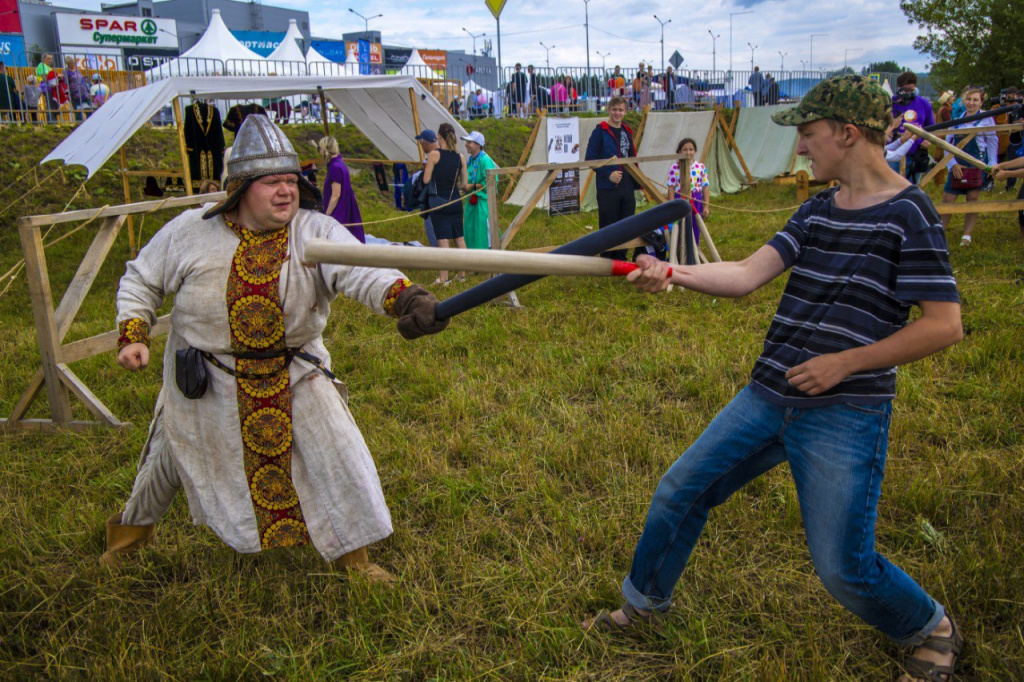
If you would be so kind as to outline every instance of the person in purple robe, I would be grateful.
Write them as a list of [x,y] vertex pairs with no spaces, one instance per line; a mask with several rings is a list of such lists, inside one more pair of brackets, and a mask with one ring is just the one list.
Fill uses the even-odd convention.
[[326,135],[318,141],[316,146],[324,162],[326,176],[323,189],[323,205],[324,213],[332,217],[347,228],[359,241],[365,243],[365,234],[362,224],[361,213],[351,183],[350,171],[341,156],[337,139]]
[[[918,75],[910,70],[900,74],[897,79],[897,90],[893,97],[893,119],[902,116],[902,122],[895,130],[893,136],[895,138],[906,132],[902,123],[909,123],[925,129],[936,122],[931,102],[917,93]],[[927,150],[931,144],[926,140],[916,139],[906,154],[906,177],[915,183],[919,174],[925,172],[929,166]],[[898,172],[900,165],[898,161],[890,165]]]

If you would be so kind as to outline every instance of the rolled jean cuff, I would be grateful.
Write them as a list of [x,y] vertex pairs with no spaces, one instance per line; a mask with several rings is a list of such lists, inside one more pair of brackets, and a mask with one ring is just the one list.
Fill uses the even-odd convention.
[[894,642],[901,647],[915,647],[921,645],[932,633],[937,627],[946,614],[944,607],[933,599],[934,610],[931,617],[924,626],[919,631],[901,639],[894,639]]
[[643,594],[633,586],[628,576],[624,580],[622,587],[622,593],[625,599],[633,608],[648,611],[653,611],[661,613],[667,612],[671,605],[671,599],[654,599]]

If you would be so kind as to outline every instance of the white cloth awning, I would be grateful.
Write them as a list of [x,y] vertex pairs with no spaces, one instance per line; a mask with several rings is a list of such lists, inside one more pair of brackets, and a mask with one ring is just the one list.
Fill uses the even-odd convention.
[[314,94],[322,86],[326,96],[389,160],[419,159],[409,89],[413,89],[418,98],[417,107],[420,127],[436,130],[441,123],[452,123],[459,137],[468,133],[422,84],[410,76],[361,76],[357,77],[283,76],[264,78],[225,76],[221,77],[172,77],[135,89],[115,94],[79,126],[39,163],[60,160],[67,165],[85,165],[89,178],[132,137],[134,133],[176,97],[194,95],[201,99],[245,100]]

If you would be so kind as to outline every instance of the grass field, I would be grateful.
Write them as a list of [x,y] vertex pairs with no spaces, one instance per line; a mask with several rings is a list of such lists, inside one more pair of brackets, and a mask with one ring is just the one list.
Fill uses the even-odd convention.
[[[599,608],[614,607],[653,490],[662,473],[745,383],[785,281],[785,276],[742,300],[716,299],[679,291],[654,297],[639,295],[618,280],[547,279],[520,290],[521,311],[493,304],[467,312],[439,336],[405,343],[392,323],[349,301],[337,301],[326,336],[338,374],[348,383],[351,407],[376,458],[396,533],[373,550],[374,559],[402,578],[396,587],[384,587],[330,573],[313,549],[240,556],[191,523],[181,495],[140,560],[113,574],[99,568],[104,520],[127,499],[159,386],[159,367],[131,376],[117,367],[112,354],[79,362],[72,368],[131,429],[121,433],[0,436],[0,677],[113,679],[355,678],[360,679],[894,679],[901,653],[837,605],[818,583],[805,545],[795,491],[785,464],[747,487],[715,511],[677,591],[676,605],[661,636],[629,637],[584,634],[576,623]],[[944,353],[901,369],[877,534],[880,548],[956,614],[968,642],[961,666],[962,680],[1004,680],[1024,678],[1024,285],[1023,249],[1013,214],[981,218],[972,248],[951,253],[964,304],[965,340]],[[709,224],[723,258],[741,258],[764,244],[789,213],[743,213],[793,206],[794,190],[767,185],[718,201]],[[119,182],[113,161],[76,196],[82,174],[54,177],[0,216],[0,273],[19,260],[16,215],[118,203]],[[8,414],[35,370],[38,356],[27,290],[20,275],[0,298],[0,415]],[[68,336],[70,341],[113,328],[114,292],[129,250],[121,238]],[[0,131],[0,180],[5,188],[53,147],[58,131]],[[596,214],[554,220],[537,212],[518,236],[515,249],[560,243],[584,234]],[[55,296],[63,292],[90,240],[88,227],[47,251]],[[135,168],[174,157],[170,137],[147,130],[132,147]],[[529,128],[490,129],[500,162],[514,164]],[[367,221],[395,216],[362,172],[355,180]],[[368,230],[397,240],[423,239],[419,219],[406,218]],[[0,209],[34,184],[31,177],[0,195]],[[366,149],[348,130],[341,136],[347,154]],[[413,272],[413,280],[429,284],[437,273]],[[151,236],[160,220],[148,218],[141,230]],[[958,242],[960,219],[954,219],[948,241]],[[501,210],[505,225],[519,209],[509,205]]]

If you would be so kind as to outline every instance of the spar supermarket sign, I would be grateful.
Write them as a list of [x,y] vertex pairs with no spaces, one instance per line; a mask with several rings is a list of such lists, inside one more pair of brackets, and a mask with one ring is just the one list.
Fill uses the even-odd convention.
[[172,19],[111,15],[71,14],[56,13],[55,18],[59,38],[62,45],[68,45],[118,47],[139,47],[179,49],[176,21]]

